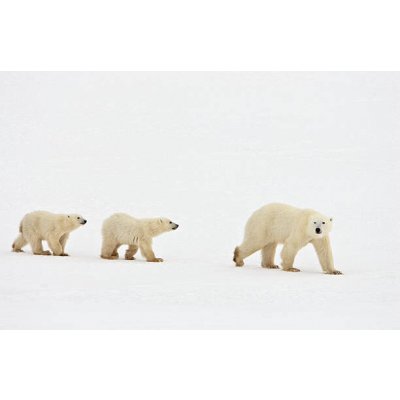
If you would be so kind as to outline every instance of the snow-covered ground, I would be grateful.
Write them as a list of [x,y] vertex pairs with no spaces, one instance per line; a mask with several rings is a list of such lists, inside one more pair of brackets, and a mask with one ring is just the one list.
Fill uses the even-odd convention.
[[[400,132],[400,73],[0,73],[0,131],[1,139],[0,178],[1,195],[0,206],[0,329],[134,328],[241,328],[400,328],[399,168]],[[260,254],[248,258],[244,268],[233,267],[232,250],[241,241],[245,222],[256,207],[277,201],[316,209],[335,218],[332,239],[336,267],[344,272],[343,276],[324,276],[311,246],[300,251],[295,264],[303,270],[298,274],[260,268]],[[181,224],[179,229],[154,239],[155,253],[167,261],[161,264],[121,260],[113,261],[99,259],[102,220],[117,210],[141,217],[164,215]],[[72,234],[67,247],[70,258],[32,256],[28,246],[24,255],[9,252],[23,214],[36,209],[82,213],[89,223]]]

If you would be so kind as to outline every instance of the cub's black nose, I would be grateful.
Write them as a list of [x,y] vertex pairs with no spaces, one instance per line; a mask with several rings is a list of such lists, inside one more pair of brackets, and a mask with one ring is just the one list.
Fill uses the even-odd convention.
[[86,224],[87,222],[87,220],[83,220],[83,224]]
[[316,228],[316,233],[319,234],[321,233],[321,229],[320,228]]

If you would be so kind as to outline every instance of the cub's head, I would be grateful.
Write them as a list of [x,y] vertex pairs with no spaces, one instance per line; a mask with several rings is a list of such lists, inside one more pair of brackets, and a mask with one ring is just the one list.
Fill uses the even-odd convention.
[[315,239],[320,239],[324,237],[329,234],[332,228],[332,218],[330,218],[318,213],[314,213],[309,216],[307,227],[307,231],[308,235]]
[[68,214],[66,218],[66,222],[68,226],[72,229],[75,229],[82,225],[86,224],[87,220],[82,217],[81,215],[77,214]]
[[160,230],[163,232],[167,232],[172,230],[176,230],[179,226],[179,225],[173,222],[170,219],[162,217],[158,219],[159,227],[160,225]]

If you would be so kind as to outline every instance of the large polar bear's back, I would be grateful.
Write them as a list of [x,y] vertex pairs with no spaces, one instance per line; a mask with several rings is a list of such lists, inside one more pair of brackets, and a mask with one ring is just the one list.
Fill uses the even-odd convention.
[[254,243],[269,241],[283,243],[291,233],[303,210],[292,206],[280,203],[273,203],[264,206],[254,212],[249,219],[246,225],[245,232],[246,239],[251,239]]
[[124,213],[116,213],[111,216],[104,221],[102,230],[105,237],[111,237],[119,243],[127,243],[132,241],[136,242],[143,234],[140,220],[129,215]]

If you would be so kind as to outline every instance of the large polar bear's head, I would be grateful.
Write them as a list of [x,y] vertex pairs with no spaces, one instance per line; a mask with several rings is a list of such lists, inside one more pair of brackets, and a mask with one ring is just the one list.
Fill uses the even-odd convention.
[[80,226],[86,224],[87,220],[82,217],[81,215],[77,214],[68,214],[67,216],[66,214],[65,222],[68,228],[71,230],[77,229]]
[[313,213],[308,217],[307,230],[308,235],[315,239],[320,239],[326,236],[331,232],[332,228],[332,218],[323,215],[319,213]]

